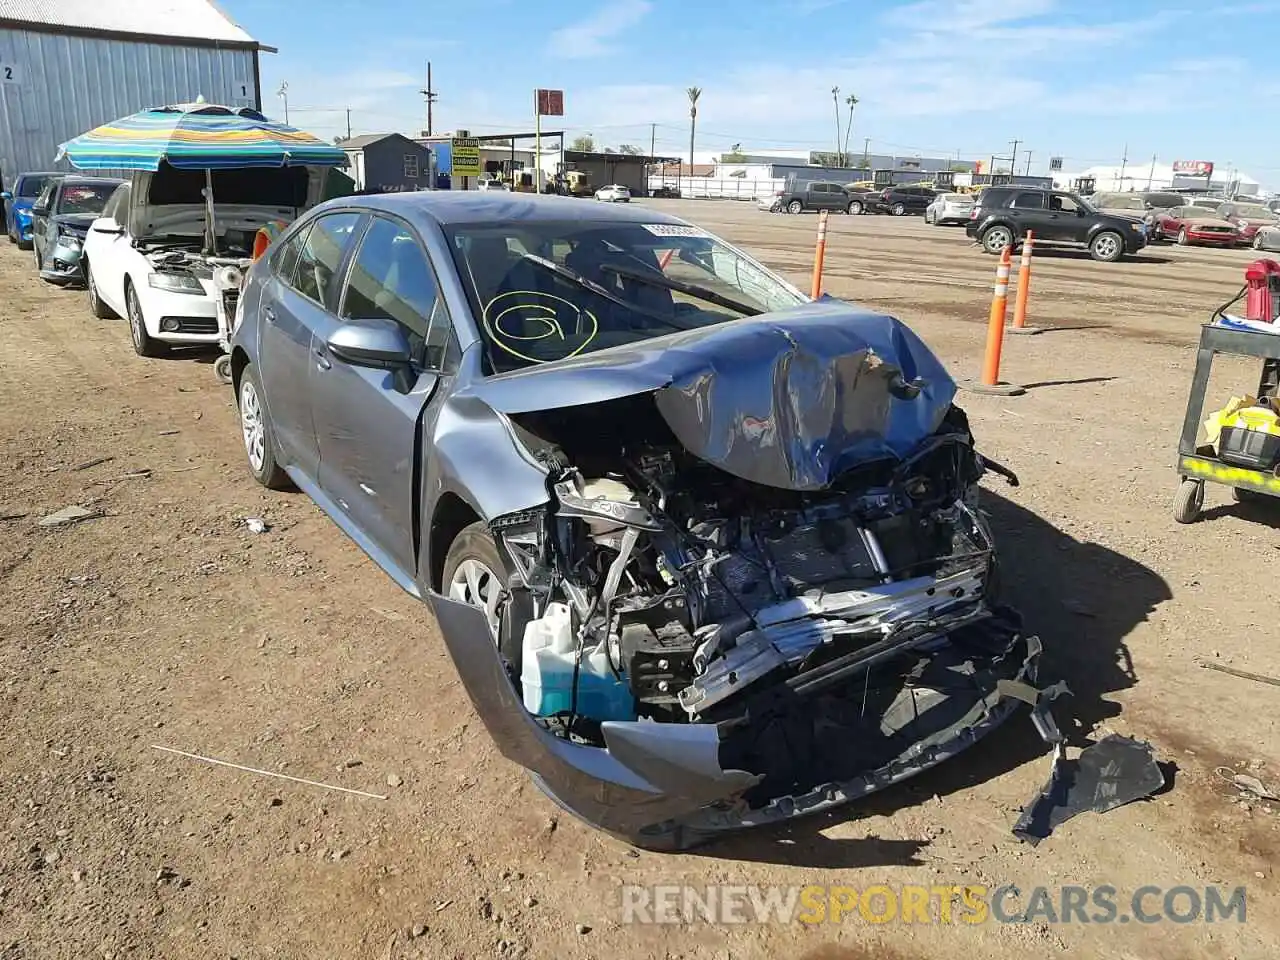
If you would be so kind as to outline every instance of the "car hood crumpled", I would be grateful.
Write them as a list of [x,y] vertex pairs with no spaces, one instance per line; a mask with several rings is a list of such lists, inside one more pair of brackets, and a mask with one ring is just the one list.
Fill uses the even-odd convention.
[[778,488],[798,490],[822,490],[852,466],[875,459],[905,456],[939,427],[955,395],[955,385],[939,360],[909,328],[892,317],[872,313],[826,296],[819,301],[783,311],[738,320],[566,359],[479,381],[462,391],[509,415],[592,404],[648,392],[678,441],[692,454],[746,480]]

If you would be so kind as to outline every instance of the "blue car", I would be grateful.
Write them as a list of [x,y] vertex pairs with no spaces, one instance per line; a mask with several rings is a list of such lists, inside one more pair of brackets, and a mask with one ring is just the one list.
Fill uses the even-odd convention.
[[32,244],[32,206],[35,200],[49,180],[62,178],[65,174],[58,172],[30,172],[19,175],[12,187],[0,193],[0,197],[5,203],[5,221],[10,242],[18,244],[20,249],[30,249]]

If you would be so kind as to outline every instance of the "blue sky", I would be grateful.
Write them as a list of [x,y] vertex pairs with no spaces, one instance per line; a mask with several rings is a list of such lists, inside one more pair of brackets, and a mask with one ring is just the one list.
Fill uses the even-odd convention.
[[658,153],[688,155],[688,86],[701,87],[696,153],[721,152],[740,142],[744,149],[835,149],[836,119],[830,88],[858,95],[850,148],[870,137],[872,152],[948,154],[971,160],[1008,150],[1011,139],[1020,139],[1019,171],[1032,151],[1032,172],[1044,172],[1049,155],[1064,155],[1066,170],[1120,161],[1127,145],[1129,163],[1199,159],[1239,168],[1267,184],[1280,184],[1280,126],[1272,113],[1280,86],[1273,64],[1280,45],[1280,0],[1226,0],[1217,6],[1191,0],[912,0],[738,0],[601,0],[436,4],[413,0],[310,0],[302,5],[274,0],[222,0],[232,18],[279,54],[263,56],[264,107],[279,116],[278,85],[288,80],[291,122],[325,136],[345,133],[348,107],[354,132],[418,132],[426,126],[422,90],[427,60],[433,63],[436,131],[466,128],[478,133],[532,129],[532,90],[539,86],[565,89],[566,115],[559,127],[593,134],[599,146],[632,143],[648,149],[653,123]]

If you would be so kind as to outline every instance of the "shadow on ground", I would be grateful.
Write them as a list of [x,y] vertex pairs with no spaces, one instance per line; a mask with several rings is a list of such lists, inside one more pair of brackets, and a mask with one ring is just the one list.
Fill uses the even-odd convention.
[[[987,488],[982,497],[999,548],[1004,599],[1022,612],[1027,633],[1039,634],[1045,649],[1039,672],[1040,687],[1065,679],[1073,694],[1056,701],[1052,712],[1069,743],[1083,747],[1097,725],[1119,714],[1121,708],[1108,697],[1137,683],[1125,637],[1173,594],[1158,573],[1126,556],[1097,544],[1078,541],[1037,515]],[[689,852],[695,855],[824,869],[917,864],[928,841],[865,839],[833,840],[820,832],[833,824],[871,814],[886,815],[970,788],[1044,757],[1043,776],[1049,777],[1048,750],[1023,710],[969,751],[913,778],[833,814],[736,835]]]

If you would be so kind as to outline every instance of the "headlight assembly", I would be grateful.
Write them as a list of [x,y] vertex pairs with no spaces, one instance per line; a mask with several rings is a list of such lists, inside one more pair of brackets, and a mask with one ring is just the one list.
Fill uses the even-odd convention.
[[189,274],[167,273],[153,273],[148,276],[148,282],[151,287],[169,292],[198,295],[204,295],[205,291],[199,280]]

